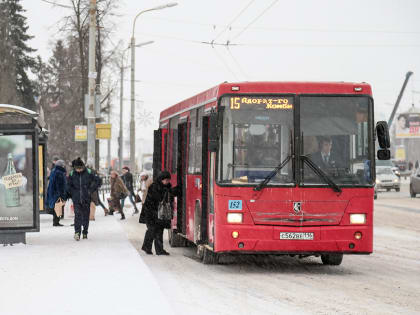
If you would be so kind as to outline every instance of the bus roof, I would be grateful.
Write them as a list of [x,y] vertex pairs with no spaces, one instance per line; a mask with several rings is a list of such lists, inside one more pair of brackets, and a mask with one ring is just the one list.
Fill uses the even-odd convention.
[[160,115],[160,122],[163,122],[172,117],[189,110],[203,106],[207,109],[214,107],[218,98],[225,94],[250,94],[254,93],[263,94],[287,93],[300,94],[341,94],[372,95],[371,86],[364,82],[360,83],[342,82],[237,82],[231,83],[225,82],[218,85],[178,103],[162,111]]

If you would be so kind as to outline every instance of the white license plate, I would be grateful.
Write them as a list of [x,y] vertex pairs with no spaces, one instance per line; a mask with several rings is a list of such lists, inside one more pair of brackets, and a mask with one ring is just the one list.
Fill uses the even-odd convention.
[[310,232],[305,233],[297,232],[280,232],[280,239],[287,240],[313,240],[314,238],[314,233]]

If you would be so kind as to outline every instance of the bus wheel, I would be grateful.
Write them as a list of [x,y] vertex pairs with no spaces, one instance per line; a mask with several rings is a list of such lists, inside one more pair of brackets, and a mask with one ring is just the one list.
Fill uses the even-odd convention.
[[202,256],[202,260],[203,264],[217,264],[218,262],[218,254],[215,253],[207,248],[204,247],[203,249]]
[[171,229],[168,230],[168,235],[169,243],[171,247],[186,247],[186,241],[182,236],[177,233],[176,233]]
[[323,254],[322,256],[321,254],[321,259],[324,265],[340,265],[343,259],[343,254]]

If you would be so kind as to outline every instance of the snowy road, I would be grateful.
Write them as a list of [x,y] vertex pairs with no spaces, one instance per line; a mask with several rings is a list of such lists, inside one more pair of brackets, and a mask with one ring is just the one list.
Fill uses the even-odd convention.
[[219,265],[204,265],[197,261],[194,248],[169,248],[165,233],[165,246],[171,252],[171,256],[147,256],[140,249],[146,227],[137,223],[137,217],[132,217],[126,222],[122,223],[131,241],[158,281],[161,288],[177,314],[329,314],[420,314],[420,198],[409,199],[405,184],[400,193],[381,193],[375,204],[375,230],[374,253],[368,256],[347,255],[340,266],[323,266],[319,258],[310,258],[300,259],[280,256],[244,257]]

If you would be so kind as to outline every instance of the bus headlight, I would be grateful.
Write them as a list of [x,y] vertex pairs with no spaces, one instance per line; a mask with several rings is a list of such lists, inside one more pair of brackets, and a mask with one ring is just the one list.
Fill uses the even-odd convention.
[[365,224],[366,222],[366,214],[356,214],[352,213],[354,214],[350,214],[350,223],[353,224]]
[[228,213],[227,216],[227,222],[230,223],[242,223],[242,219],[243,217],[242,213]]

